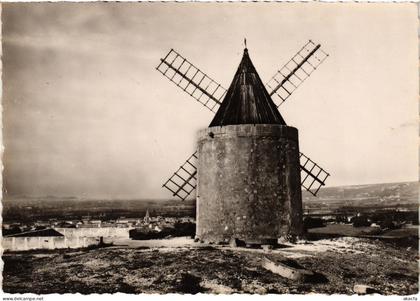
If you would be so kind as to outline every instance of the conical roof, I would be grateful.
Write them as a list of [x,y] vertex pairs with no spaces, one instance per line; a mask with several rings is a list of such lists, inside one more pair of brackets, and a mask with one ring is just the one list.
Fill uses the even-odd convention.
[[209,127],[215,126],[219,126],[241,124],[279,124],[286,125],[276,106],[267,91],[250,59],[247,48],[245,48],[242,59],[236,73],[223,101]]

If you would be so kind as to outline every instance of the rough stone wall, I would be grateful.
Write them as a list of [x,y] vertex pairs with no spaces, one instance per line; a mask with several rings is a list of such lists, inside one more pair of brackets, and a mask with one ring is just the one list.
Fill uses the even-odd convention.
[[279,125],[258,124],[256,125],[233,125],[221,127],[213,127],[200,131],[198,137],[198,173],[197,196],[197,237],[203,240],[216,242],[225,241],[236,237],[249,243],[263,243],[267,240],[272,240],[290,234],[300,235],[302,230],[302,208],[300,180],[298,133],[296,128]]

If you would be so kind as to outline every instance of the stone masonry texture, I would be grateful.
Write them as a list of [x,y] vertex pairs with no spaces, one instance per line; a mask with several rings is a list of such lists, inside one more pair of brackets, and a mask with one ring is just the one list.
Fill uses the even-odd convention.
[[202,130],[198,134],[198,172],[197,195],[197,238],[209,242],[226,242],[233,238],[239,239],[249,243],[261,244],[288,235],[300,235],[302,231],[302,199],[301,195],[298,132],[296,128],[282,125],[264,124],[244,124],[219,127],[212,127]]

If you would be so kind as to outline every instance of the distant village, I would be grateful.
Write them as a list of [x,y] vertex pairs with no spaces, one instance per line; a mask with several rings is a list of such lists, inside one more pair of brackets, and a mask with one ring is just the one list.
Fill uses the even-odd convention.
[[[52,200],[17,200],[3,201],[2,245],[5,251],[19,251],[43,249],[81,248],[112,244],[122,240],[137,240],[160,239],[183,236],[195,237],[195,200],[187,200],[182,202],[161,200],[153,202],[141,201],[87,201],[50,199]],[[309,235],[319,237],[342,234],[359,236],[368,235],[399,235],[403,233],[416,234],[419,217],[418,212],[417,182],[370,185],[352,188],[326,188],[323,197],[303,201],[303,223]],[[335,196],[345,193],[346,194],[339,198]],[[378,194],[383,199],[377,200]]]
[[82,216],[81,219],[61,220],[55,218],[51,218],[46,221],[39,220],[32,223],[23,223],[17,222],[7,223],[3,223],[3,234],[6,235],[29,231],[40,230],[48,228],[98,228],[115,227],[120,228],[147,227],[155,229],[157,231],[174,224],[176,222],[186,222],[193,221],[193,219],[189,217],[180,217],[182,218],[173,217],[151,216],[147,209],[145,216],[141,218],[131,218],[121,217],[117,219],[103,221],[99,219],[95,219],[88,215],[86,216]]
[[[183,236],[189,236],[193,238],[195,234],[195,217],[170,217],[157,215],[153,217],[147,209],[145,215],[137,218],[121,216],[115,219],[101,219],[96,216],[87,215],[80,218],[66,219],[52,218],[27,222],[6,222],[2,224],[3,242],[3,248],[7,251],[20,251],[42,249],[81,248],[104,245],[110,245],[119,240],[130,239],[138,240],[161,239]],[[323,212],[306,208],[304,212],[304,227],[311,233],[311,229],[317,229],[326,232],[320,228],[327,228],[331,225],[340,225],[358,229],[362,228],[364,234],[369,227],[369,234],[378,234],[386,231],[418,225],[418,211],[398,210],[381,210],[358,212],[353,208],[352,212],[343,212],[339,210],[335,212]],[[342,232],[344,228],[336,228],[336,231]]]
[[114,220],[102,220],[89,216],[83,216],[79,219],[60,220],[56,218],[51,218],[45,221],[40,220],[32,222],[17,222],[3,223],[2,227],[3,239],[3,248],[6,250],[15,251],[37,249],[78,248],[107,243],[111,244],[118,239],[150,239],[165,238],[177,236],[194,236],[195,224],[194,218],[190,217],[173,217],[151,216],[148,209],[145,216],[140,218],[127,218],[123,216]]

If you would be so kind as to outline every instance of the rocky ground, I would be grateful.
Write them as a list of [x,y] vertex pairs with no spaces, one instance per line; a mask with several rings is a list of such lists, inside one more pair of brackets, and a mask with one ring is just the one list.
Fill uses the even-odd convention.
[[[133,244],[83,250],[65,250],[11,253],[4,254],[3,291],[10,293],[24,293],[28,292],[41,294],[52,293],[112,293],[116,292],[135,293],[213,293],[299,294],[312,293],[337,294],[354,294],[354,285],[359,284],[371,286],[381,294],[409,295],[418,293],[418,250],[393,246],[377,240],[344,237],[307,242],[302,241],[295,244],[287,244],[280,248],[273,250],[234,248],[226,246],[210,246],[193,243],[185,238],[185,243],[178,239],[175,245],[148,242],[147,246]],[[315,272],[319,277],[306,281],[289,280],[262,267],[262,262],[265,257],[283,260],[292,266],[298,265]]]

